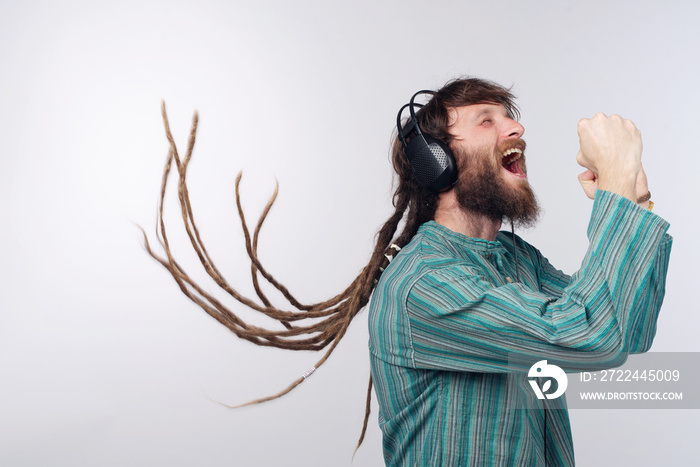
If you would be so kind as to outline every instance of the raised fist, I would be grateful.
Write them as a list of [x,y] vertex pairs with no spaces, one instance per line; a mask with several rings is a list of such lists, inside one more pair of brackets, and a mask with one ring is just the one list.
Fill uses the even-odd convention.
[[635,186],[641,167],[641,160],[642,146],[641,134],[634,123],[617,115],[608,116],[602,113],[597,113],[592,119],[581,119],[578,124],[578,132],[580,144],[580,149],[576,159],[579,164],[594,173],[598,188],[614,192],[636,201]]

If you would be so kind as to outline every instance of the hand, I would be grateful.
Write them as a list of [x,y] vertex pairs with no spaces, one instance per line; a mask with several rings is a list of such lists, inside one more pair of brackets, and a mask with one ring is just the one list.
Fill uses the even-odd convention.
[[641,167],[641,159],[642,147],[641,134],[632,122],[617,115],[608,116],[598,112],[592,119],[581,119],[578,124],[578,131],[580,143],[580,149],[576,159],[578,163],[589,170],[593,175],[584,172],[579,178],[581,182],[588,184],[584,188],[588,196],[593,182],[598,183],[595,187],[620,194],[636,202],[635,191],[635,186]]

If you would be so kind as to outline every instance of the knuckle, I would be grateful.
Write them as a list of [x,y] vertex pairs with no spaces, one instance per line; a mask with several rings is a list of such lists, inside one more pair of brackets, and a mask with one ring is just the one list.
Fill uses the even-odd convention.
[[628,131],[633,135],[638,138],[642,136],[640,131],[632,121],[626,120],[625,125]]

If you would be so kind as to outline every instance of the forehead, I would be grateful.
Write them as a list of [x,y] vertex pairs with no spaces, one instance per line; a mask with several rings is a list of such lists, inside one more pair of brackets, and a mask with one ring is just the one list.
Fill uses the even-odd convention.
[[492,115],[496,115],[508,117],[508,112],[503,105],[491,103],[481,103],[477,104],[469,105],[449,109],[450,126],[458,125],[468,123],[477,122],[483,118]]

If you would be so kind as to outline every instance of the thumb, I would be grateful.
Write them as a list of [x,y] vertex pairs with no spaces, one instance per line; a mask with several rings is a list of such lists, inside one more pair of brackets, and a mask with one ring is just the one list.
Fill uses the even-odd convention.
[[587,197],[591,199],[594,199],[598,184],[597,177],[591,170],[587,170],[578,175],[579,182]]
[[581,184],[588,183],[595,181],[596,177],[595,173],[589,169],[586,170],[578,175],[578,179]]

